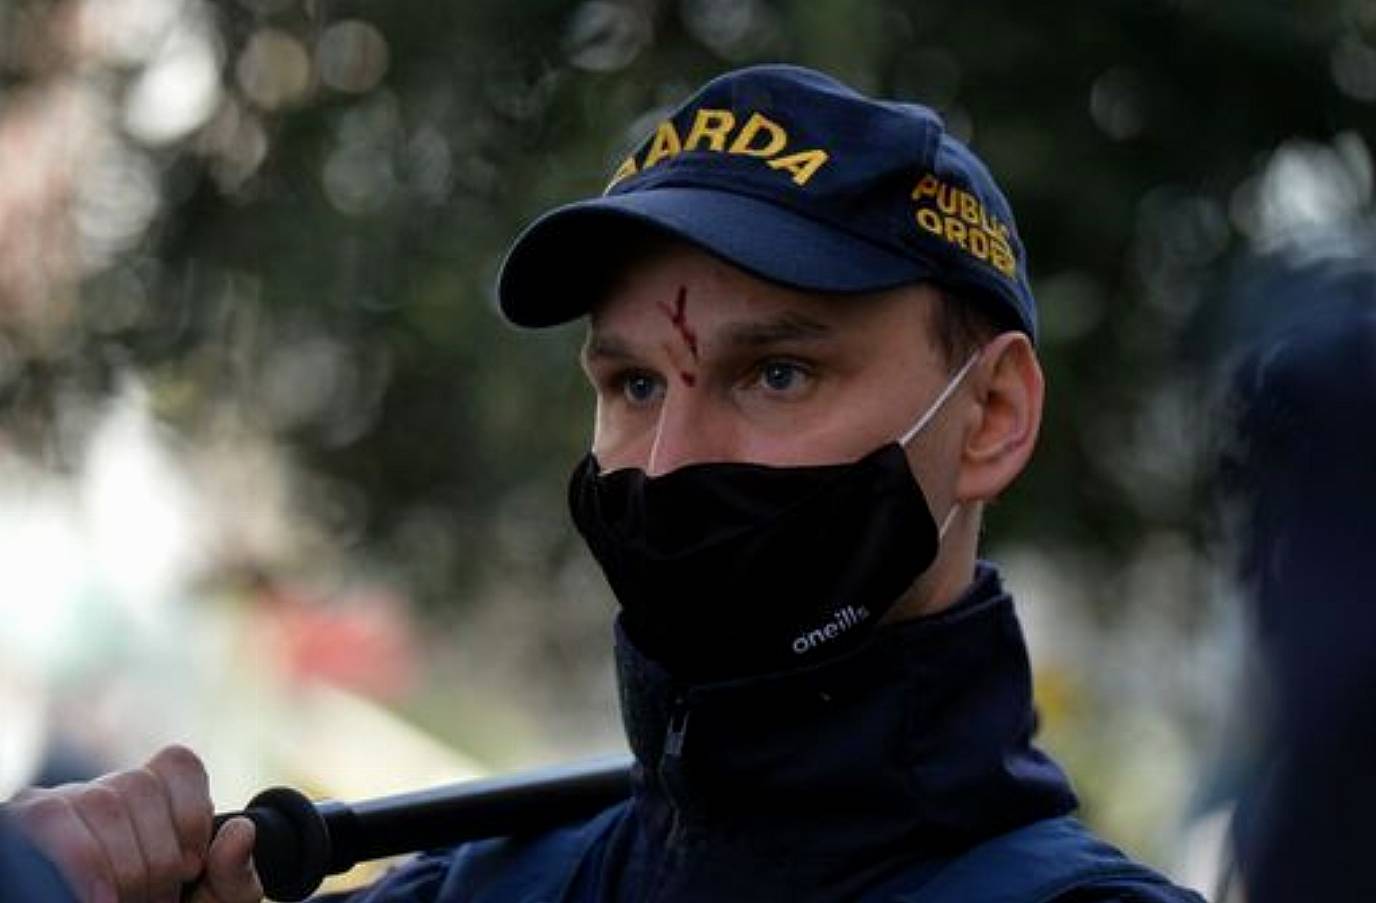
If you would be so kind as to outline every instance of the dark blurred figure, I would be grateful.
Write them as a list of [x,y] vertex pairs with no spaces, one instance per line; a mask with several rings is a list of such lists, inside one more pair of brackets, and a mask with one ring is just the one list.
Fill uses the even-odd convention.
[[1233,322],[1251,341],[1231,381],[1232,433],[1222,456],[1221,480],[1237,542],[1238,568],[1253,615],[1262,686],[1247,688],[1265,711],[1264,738],[1248,788],[1239,803],[1234,830],[1238,870],[1248,903],[1376,900],[1376,711],[1376,596],[1371,569],[1376,559],[1376,257],[1366,255],[1341,261],[1278,259],[1258,263],[1234,294],[1247,313]]

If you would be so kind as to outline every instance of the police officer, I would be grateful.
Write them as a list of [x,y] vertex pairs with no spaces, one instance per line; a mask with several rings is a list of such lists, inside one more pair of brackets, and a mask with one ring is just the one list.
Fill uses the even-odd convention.
[[[422,857],[357,895],[357,900],[695,900],[1199,900],[1100,841],[1070,817],[1077,801],[1063,772],[1034,746],[1029,667],[1019,625],[997,569],[976,559],[982,507],[1015,480],[1034,452],[1044,390],[1036,353],[1036,310],[1013,214],[988,171],[924,106],[871,100],[819,73],[784,65],[734,71],[707,84],[666,119],[616,171],[606,194],[549,212],[516,240],[499,279],[502,311],[516,325],[539,327],[587,317],[582,363],[597,395],[591,452],[576,466],[568,492],[573,517],[621,604],[615,644],[624,720],[636,761],[634,797],[587,821],[539,836],[489,841]],[[95,788],[109,812],[77,839],[38,834],[72,875],[155,899],[204,866],[204,899],[253,899],[249,826],[233,822],[211,844],[202,774],[183,751],[148,766],[154,779]],[[72,788],[61,797],[80,812],[93,788]]]

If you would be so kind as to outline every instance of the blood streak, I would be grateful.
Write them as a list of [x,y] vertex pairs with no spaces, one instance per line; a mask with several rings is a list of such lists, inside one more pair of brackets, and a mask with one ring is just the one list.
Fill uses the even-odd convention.
[[672,325],[678,330],[695,362],[699,360],[698,336],[687,322],[686,312],[687,294],[686,286],[680,286],[673,308],[665,304],[659,304],[660,309],[669,319]]
[[[688,323],[686,313],[687,293],[686,286],[680,286],[674,306],[661,303],[659,307],[679,333],[694,362],[699,361],[699,350],[697,334]],[[679,374],[685,386],[694,387],[697,381],[696,373],[686,370],[680,370]]]

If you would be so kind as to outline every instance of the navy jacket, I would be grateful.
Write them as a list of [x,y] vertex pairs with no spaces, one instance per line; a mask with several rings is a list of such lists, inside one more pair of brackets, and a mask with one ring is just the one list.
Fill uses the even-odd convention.
[[2,812],[0,812],[0,903],[75,903],[76,899],[54,865],[27,840]]
[[1028,662],[1019,624],[995,570],[984,566],[966,597],[944,613],[883,628],[862,649],[811,668],[710,686],[683,687],[618,633],[617,654],[623,716],[636,762],[633,797],[584,823],[534,837],[486,841],[422,857],[351,897],[351,903],[397,901],[473,901],[477,903],[553,901],[908,901],[912,903],[1000,901],[1201,901],[1096,839],[1069,816],[1077,802],[1061,769],[1029,743],[1035,727]]

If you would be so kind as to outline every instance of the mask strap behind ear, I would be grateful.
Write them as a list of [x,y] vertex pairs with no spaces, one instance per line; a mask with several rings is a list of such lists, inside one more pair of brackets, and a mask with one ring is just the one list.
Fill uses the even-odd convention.
[[898,443],[904,447],[925,427],[955,391],[969,371],[980,357],[980,351],[976,350],[950,381],[927,410],[911,428],[899,438]]
[[956,515],[963,505],[962,501],[953,503],[938,530],[938,542],[943,540]]

